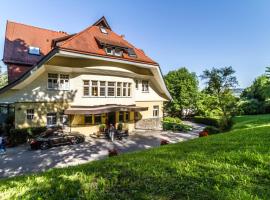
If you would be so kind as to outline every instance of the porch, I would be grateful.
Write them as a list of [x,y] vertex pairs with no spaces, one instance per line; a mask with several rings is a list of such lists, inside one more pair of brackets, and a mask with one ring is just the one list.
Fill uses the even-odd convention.
[[69,121],[69,127],[65,127],[71,132],[79,132],[87,136],[94,134],[98,134],[103,132],[112,124],[116,129],[126,131],[130,133],[134,131],[136,121],[142,118],[140,111],[144,111],[148,110],[148,107],[140,107],[133,105],[105,105],[101,106],[72,106],[66,110],[65,109],[65,114],[68,115]]

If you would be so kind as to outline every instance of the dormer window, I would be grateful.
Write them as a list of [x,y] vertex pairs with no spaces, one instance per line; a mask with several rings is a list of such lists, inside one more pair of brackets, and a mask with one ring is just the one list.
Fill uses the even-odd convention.
[[39,47],[29,46],[28,53],[32,55],[40,55],[40,48]]
[[137,56],[133,48],[129,48],[127,51],[129,56],[132,57],[137,57]]
[[123,54],[123,50],[117,48],[107,47],[105,49],[107,55],[111,55],[121,57]]
[[108,47],[106,48],[105,49],[105,50],[108,56],[109,55],[113,55],[114,53],[113,52],[113,48]]
[[100,29],[100,31],[104,34],[108,34],[108,33],[105,27],[101,26]]
[[115,49],[114,55],[117,56],[122,56],[123,52],[123,51],[119,49]]

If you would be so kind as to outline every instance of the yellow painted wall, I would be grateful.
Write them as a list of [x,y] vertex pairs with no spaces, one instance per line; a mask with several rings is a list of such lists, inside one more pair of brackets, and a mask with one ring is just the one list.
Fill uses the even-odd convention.
[[163,116],[163,101],[139,101],[141,102],[136,102],[136,106],[144,107],[148,107],[148,110],[146,111],[142,111],[140,112],[142,119],[154,118],[153,117],[153,106],[154,106],[158,105],[159,107],[159,117],[162,118]]
[[[54,112],[58,113],[57,114],[58,123],[60,123],[59,118],[59,113],[68,108],[68,104],[66,103],[61,102],[55,103],[35,103],[31,102],[33,103],[16,103],[15,106],[15,128],[24,128],[31,127],[46,126],[47,122],[46,115],[47,117],[47,113]],[[27,109],[34,109],[34,119],[32,120],[27,120],[26,115]]]

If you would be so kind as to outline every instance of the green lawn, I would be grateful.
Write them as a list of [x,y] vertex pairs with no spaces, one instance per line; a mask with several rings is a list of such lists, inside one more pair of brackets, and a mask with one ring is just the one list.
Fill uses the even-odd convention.
[[131,153],[74,167],[62,169],[53,169],[49,171],[35,175],[23,176],[0,181],[0,199],[56,199],[60,200],[73,199],[212,199],[270,199],[270,115],[258,115],[256,116],[250,116],[236,117],[234,126],[232,131],[225,133],[197,139],[190,141],[161,147],[136,153]]

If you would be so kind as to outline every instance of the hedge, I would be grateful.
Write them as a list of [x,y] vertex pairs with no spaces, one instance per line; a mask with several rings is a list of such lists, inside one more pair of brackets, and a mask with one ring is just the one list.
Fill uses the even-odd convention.
[[182,131],[186,132],[191,130],[192,128],[191,126],[180,123],[176,123],[168,122],[164,121],[163,124],[163,130],[169,130],[178,131]]
[[216,127],[219,128],[221,125],[221,120],[220,118],[208,117],[199,116],[195,116],[194,118],[194,122],[203,124]]

